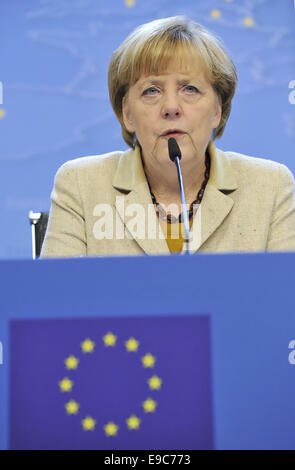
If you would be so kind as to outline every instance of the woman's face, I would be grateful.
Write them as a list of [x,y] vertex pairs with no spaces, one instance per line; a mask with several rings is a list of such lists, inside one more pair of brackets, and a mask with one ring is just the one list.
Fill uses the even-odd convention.
[[144,161],[152,164],[170,162],[168,151],[168,137],[174,137],[177,141],[182,153],[183,162],[198,158],[203,158],[214,128],[218,127],[221,116],[221,104],[205,74],[195,58],[190,63],[180,69],[172,62],[164,72],[155,75],[141,76],[137,82],[129,88],[127,95],[123,98],[123,119],[125,126],[129,132],[135,132],[142,149]]

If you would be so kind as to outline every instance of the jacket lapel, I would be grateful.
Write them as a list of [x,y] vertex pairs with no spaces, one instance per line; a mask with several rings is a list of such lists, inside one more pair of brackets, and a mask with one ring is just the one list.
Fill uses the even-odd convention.
[[118,195],[116,199],[115,208],[121,219],[124,224],[127,235],[135,240],[145,253],[150,254],[170,254],[169,250],[151,199],[150,193],[143,167],[139,148],[137,145],[134,150],[129,150],[123,153],[120,159],[113,181],[113,185],[118,191]]
[[207,239],[213,234],[222,223],[231,210],[233,206],[234,202],[230,197],[224,194],[213,185],[208,183],[204,196],[202,207],[201,237],[201,242],[200,246],[204,244]]
[[210,176],[203,198],[201,206],[202,207],[201,216],[201,242],[198,248],[216,231],[230,212],[234,204],[234,202],[230,195],[234,191],[237,189],[237,182],[228,156],[223,152],[215,147],[212,141],[209,144],[209,149],[211,160],[211,165]]
[[[137,145],[134,150],[128,150],[121,155],[113,181],[113,185],[118,191],[120,202],[115,204],[115,208],[123,223],[129,236],[135,240],[146,254],[170,254],[169,250],[158,220],[151,198],[149,189],[143,167],[139,148]],[[214,143],[210,141],[208,148],[211,160],[210,178],[207,184],[201,205],[195,216],[192,228],[190,244],[190,253],[196,252],[217,229],[232,209],[234,202],[230,195],[238,187],[229,157],[223,152],[215,147]]]

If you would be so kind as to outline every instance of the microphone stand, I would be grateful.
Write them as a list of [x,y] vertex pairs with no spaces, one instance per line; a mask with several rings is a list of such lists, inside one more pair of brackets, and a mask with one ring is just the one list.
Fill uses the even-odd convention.
[[180,161],[178,156],[176,156],[174,160],[175,163],[177,168],[178,175],[178,179],[180,191],[181,201],[182,211],[185,230],[185,253],[186,255],[190,254],[189,251],[189,234],[190,232],[188,214],[186,208],[186,203],[184,189],[182,175],[180,165]]
[[185,230],[185,253],[186,255],[190,254],[189,249],[189,237],[190,231],[188,215],[186,208],[186,203],[182,176],[180,164],[181,152],[176,140],[176,139],[172,138],[168,138],[168,146],[169,156],[171,160],[176,164],[178,175],[179,189],[180,187],[181,204],[184,224]]

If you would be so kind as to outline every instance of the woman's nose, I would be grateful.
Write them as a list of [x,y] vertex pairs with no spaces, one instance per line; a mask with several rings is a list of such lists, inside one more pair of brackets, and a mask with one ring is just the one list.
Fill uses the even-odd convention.
[[181,109],[178,96],[173,94],[166,94],[168,95],[164,95],[163,100],[161,113],[163,118],[168,119],[175,119],[180,117],[182,112]]

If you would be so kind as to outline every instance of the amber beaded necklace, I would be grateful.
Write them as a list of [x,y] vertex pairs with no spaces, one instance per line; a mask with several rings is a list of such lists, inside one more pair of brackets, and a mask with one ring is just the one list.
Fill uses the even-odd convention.
[[[210,173],[210,156],[208,150],[206,152],[205,164],[205,168],[204,179],[200,189],[198,192],[197,197],[191,204],[189,209],[188,214],[190,220],[196,212],[197,212],[198,208],[201,203],[207,183],[209,179]],[[156,211],[161,219],[166,221],[167,220],[170,224],[178,222],[179,223],[183,222],[183,213],[180,213],[178,217],[176,217],[169,213],[167,214],[161,204],[157,202],[155,196],[151,190],[149,183],[148,183],[153,204],[155,205]]]

